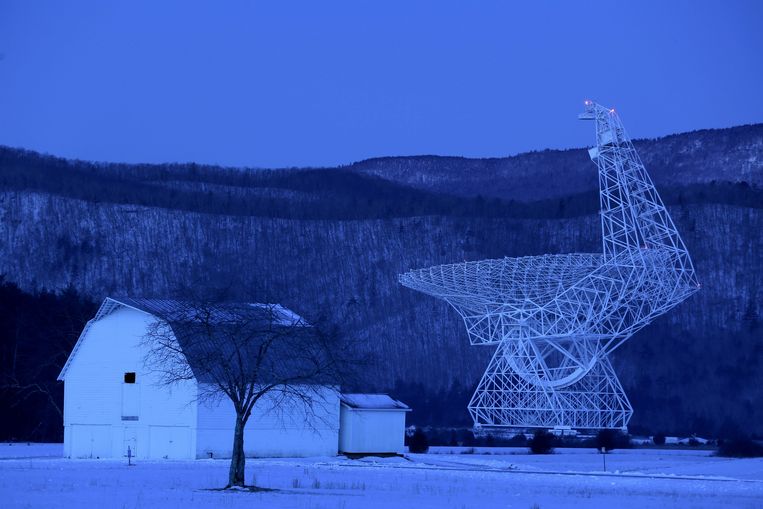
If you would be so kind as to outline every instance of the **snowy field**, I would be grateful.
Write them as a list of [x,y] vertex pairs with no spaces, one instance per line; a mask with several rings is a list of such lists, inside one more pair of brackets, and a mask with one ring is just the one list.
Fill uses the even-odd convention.
[[247,481],[274,491],[255,493],[234,493],[209,490],[226,484],[228,462],[224,460],[174,461],[144,461],[130,468],[122,461],[61,459],[62,444],[0,444],[0,508],[50,507],[127,508],[257,507],[276,508],[451,508],[492,507],[534,509],[573,507],[598,508],[763,508],[763,459],[730,459],[713,457],[709,451],[687,450],[622,450],[607,455],[607,472],[603,470],[602,455],[587,449],[558,449],[556,454],[543,456],[529,455],[524,448],[433,448],[429,454],[400,458],[349,460],[341,457],[247,460]]

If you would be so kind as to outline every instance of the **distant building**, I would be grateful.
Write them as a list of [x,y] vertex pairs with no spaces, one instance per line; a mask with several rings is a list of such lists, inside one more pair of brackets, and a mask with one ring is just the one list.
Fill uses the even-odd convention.
[[340,452],[352,454],[387,454],[404,452],[405,421],[406,413],[411,410],[407,405],[384,394],[341,394],[339,448]]
[[[147,348],[143,341],[148,327],[166,306],[172,306],[173,301],[106,298],[95,317],[86,326],[58,378],[64,382],[64,456],[74,458],[121,458],[127,454],[128,447],[137,458],[154,459],[186,459],[231,456],[235,413],[229,400],[224,398],[214,404],[197,400],[199,386],[207,381],[194,379],[169,387],[160,383],[157,375],[143,368]],[[268,402],[258,403],[245,429],[245,453],[249,456],[299,456],[336,455],[339,439],[339,395],[335,388],[325,387],[325,405],[309,416],[300,408],[283,412],[264,412]],[[289,310],[278,307],[287,316],[296,316]]]

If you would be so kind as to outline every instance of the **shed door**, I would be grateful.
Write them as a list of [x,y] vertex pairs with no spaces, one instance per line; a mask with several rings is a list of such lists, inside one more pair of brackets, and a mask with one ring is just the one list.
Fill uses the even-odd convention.
[[190,428],[179,426],[149,426],[149,445],[150,449],[149,456],[154,459],[191,459]]
[[72,457],[77,458],[108,458],[112,457],[111,425],[87,425],[71,424],[71,442],[72,440],[71,453]]

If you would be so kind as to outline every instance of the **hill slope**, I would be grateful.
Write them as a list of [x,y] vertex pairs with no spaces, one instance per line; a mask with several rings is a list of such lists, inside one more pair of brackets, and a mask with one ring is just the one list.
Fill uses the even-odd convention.
[[[371,381],[379,390],[394,390],[419,409],[417,418],[460,423],[468,422],[464,401],[482,373],[491,348],[469,346],[462,324],[445,304],[398,286],[397,274],[410,268],[482,258],[599,250],[595,168],[582,150],[548,151],[490,160],[426,157],[374,159],[335,169],[243,170],[184,165],[114,165],[69,161],[4,147],[0,152],[0,273],[26,289],[75,287],[98,299],[110,294],[163,296],[180,283],[237,280],[256,294],[303,312],[325,309],[380,357]],[[763,395],[762,347],[760,318],[763,214],[763,125],[677,135],[636,144],[693,256],[704,290],[641,332],[615,353],[615,363],[636,410],[632,423],[658,430],[711,432],[743,422],[763,435],[763,411],[757,403]]]

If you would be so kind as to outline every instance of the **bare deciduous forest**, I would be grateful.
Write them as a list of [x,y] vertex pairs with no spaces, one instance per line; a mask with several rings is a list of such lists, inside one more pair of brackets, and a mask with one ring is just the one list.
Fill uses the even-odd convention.
[[[297,311],[328,312],[336,323],[381,359],[364,389],[389,391],[415,408],[410,420],[424,424],[469,425],[466,404],[492,350],[470,346],[458,316],[443,304],[398,286],[397,275],[410,268],[482,258],[600,250],[596,171],[583,150],[533,152],[503,159],[467,159],[424,156],[374,159],[339,168],[263,170],[186,165],[121,165],[69,161],[11,148],[0,148],[0,272],[6,279],[2,290],[0,367],[5,375],[0,396],[3,415],[17,416],[2,428],[2,439],[60,440],[60,389],[54,379],[83,322],[92,316],[98,301],[108,295],[162,297],[180,284],[235,278],[266,302],[269,296],[286,296],[282,304]],[[700,131],[636,143],[694,259],[703,291],[642,331],[614,354],[614,362],[635,409],[631,427],[654,432],[721,434],[737,427],[762,436],[763,429],[748,429],[749,423],[763,423],[762,396],[763,327],[761,323],[763,224],[763,124],[728,129]],[[46,391],[22,389],[23,380],[33,379],[45,382]]]

